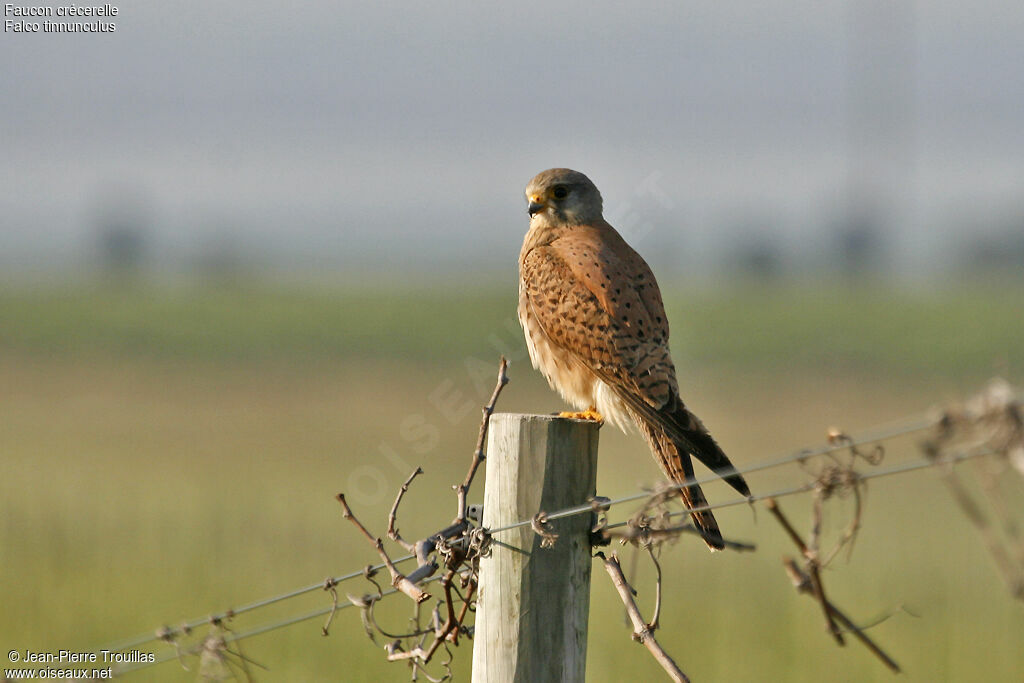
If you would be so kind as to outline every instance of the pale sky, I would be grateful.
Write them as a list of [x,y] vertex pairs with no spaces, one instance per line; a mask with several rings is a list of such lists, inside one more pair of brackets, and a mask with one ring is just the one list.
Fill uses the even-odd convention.
[[[0,260],[74,258],[90,242],[101,207],[122,201],[144,205],[158,252],[177,255],[222,242],[291,257],[297,265],[387,261],[388,254],[440,263],[470,256],[514,259],[526,222],[522,189],[533,174],[550,166],[570,166],[589,174],[602,190],[609,214],[656,223],[650,244],[687,244],[691,259],[746,231],[761,231],[800,250],[828,239],[824,227],[846,207],[852,172],[892,206],[894,239],[908,257],[959,226],[959,216],[1024,216],[1024,5],[1018,2],[813,2],[505,3],[312,2],[302,3],[218,2],[120,3],[114,34],[4,34],[0,39]],[[637,189],[653,182],[668,201],[654,201]]]

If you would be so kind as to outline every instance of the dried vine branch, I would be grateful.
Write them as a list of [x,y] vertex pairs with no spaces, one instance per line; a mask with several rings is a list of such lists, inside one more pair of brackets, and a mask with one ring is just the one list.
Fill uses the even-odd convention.
[[445,594],[445,604],[448,611],[448,615],[444,625],[440,630],[436,632],[436,636],[431,646],[425,651],[421,646],[409,651],[391,650],[386,658],[390,661],[394,661],[417,658],[427,663],[439,647],[446,641],[453,630],[457,629],[458,625],[451,593],[451,582],[457,572],[453,569],[448,571],[441,581]]
[[[896,673],[900,672],[900,666],[871,639],[846,615],[831,602],[826,601],[825,604],[832,618],[842,624],[844,628],[856,637],[889,668]],[[786,570],[798,592],[805,593],[812,592],[810,576],[800,568],[792,558],[784,558],[783,562]]]
[[[1015,472],[1024,477],[1024,410],[1009,384],[997,378],[980,394],[963,404],[948,408],[938,420],[933,432],[921,445],[926,457],[943,465],[944,479],[954,499],[978,533],[1014,597],[1024,601],[1024,540],[1019,529],[1016,515],[1008,509],[1003,496],[1003,487],[1022,484],[1020,477],[1007,476]],[[958,475],[955,462],[964,456],[984,452],[998,454],[998,458],[986,463],[976,465],[975,473],[983,495],[976,498]],[[990,516],[997,518],[999,523],[992,523]]]
[[[816,550],[812,550],[804,541],[782,512],[777,503],[773,498],[766,499],[765,505],[777,520],[800,551],[806,561],[809,589],[823,610],[828,630],[839,645],[846,645],[842,633],[833,618],[820,576],[820,566]],[[815,526],[820,525],[820,514],[815,516],[816,522]]]
[[649,545],[646,549],[656,569],[656,583],[655,604],[653,614],[651,620],[647,623],[647,627],[652,633],[659,628],[659,624],[662,601],[662,571],[661,566],[655,554],[653,546]]
[[498,373],[497,382],[489,401],[482,410],[482,417],[476,446],[470,466],[464,481],[455,488],[457,495],[457,515],[455,519],[455,523],[465,524],[467,520],[467,493],[472,483],[479,466],[485,460],[484,448],[489,425],[489,420],[494,411],[495,405],[502,390],[509,380],[507,374],[508,361],[502,356],[500,360]]
[[[344,514],[376,549],[391,576],[393,586],[414,600],[414,610],[410,628],[395,633],[380,626],[374,615],[374,606],[384,596],[370,571],[365,576],[374,586],[377,595],[365,595],[359,598],[349,595],[350,602],[359,608],[364,628],[372,640],[378,633],[392,641],[386,647],[388,661],[408,661],[414,681],[422,673],[428,680],[438,682],[450,679],[452,655],[449,645],[458,646],[460,634],[471,634],[472,630],[463,625],[467,615],[474,610],[472,601],[476,590],[479,559],[488,549],[490,537],[482,528],[473,526],[468,515],[467,496],[477,471],[485,457],[484,450],[489,422],[502,389],[508,382],[506,359],[501,358],[496,386],[484,409],[475,450],[464,482],[452,487],[456,492],[459,513],[453,523],[437,532],[415,542],[405,541],[398,529],[398,510],[412,483],[423,471],[419,466],[408,476],[399,489],[388,515],[387,537],[416,556],[418,567],[406,576],[398,571],[384,548],[382,539],[374,537],[354,515],[343,494],[337,496]],[[446,571],[439,581],[444,596],[431,611],[431,623],[422,625],[420,606],[431,596],[416,585],[434,575],[440,564]],[[450,656],[441,665],[445,672],[437,676],[431,675],[425,667],[442,647]],[[334,597],[332,611],[336,609],[337,599],[333,584],[325,587]],[[465,596],[453,582],[460,580]],[[443,607],[446,615],[442,623],[440,611]]]
[[388,516],[388,523],[387,534],[390,539],[398,543],[410,553],[415,552],[415,545],[407,542],[402,539],[396,526],[398,508],[404,496],[415,477],[423,473],[422,467],[417,467],[410,475],[401,486]]
[[[899,665],[826,597],[819,572],[820,566],[816,550],[803,540],[773,498],[768,498],[764,503],[805,557],[804,569],[800,567],[792,558],[787,557],[783,559],[784,568],[798,592],[811,594],[819,604],[824,613],[830,632],[840,645],[845,643],[839,625],[856,637],[892,671],[900,672]],[[820,508],[816,508],[814,526],[820,526]]]
[[348,504],[342,492],[336,496],[343,508],[343,516],[354,524],[374,547],[391,575],[392,586],[404,593],[418,603],[422,602],[430,598],[430,594],[419,588],[396,568],[388,554],[384,549],[382,539],[378,537],[376,538],[368,532],[365,526],[356,518]]
[[628,583],[623,573],[617,555],[613,552],[608,558],[603,553],[599,552],[595,555],[601,559],[624,605],[634,629],[633,639],[644,645],[666,672],[672,680],[678,683],[688,683],[689,680],[669,654],[660,645],[654,635],[654,631],[641,614],[634,597],[635,592]]

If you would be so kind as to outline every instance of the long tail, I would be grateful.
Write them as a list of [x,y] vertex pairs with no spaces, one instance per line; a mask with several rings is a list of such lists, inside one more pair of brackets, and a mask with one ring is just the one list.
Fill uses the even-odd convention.
[[[652,425],[647,419],[638,419],[637,423],[663,470],[673,483],[681,484],[694,479],[693,465],[689,453],[671,438],[660,425]],[[694,483],[680,489],[679,494],[685,507],[691,511],[691,517],[695,526],[700,532],[708,546],[713,550],[719,550],[725,547],[716,519],[710,510],[692,511],[709,504],[698,484]]]
[[692,454],[703,464],[720,476],[738,492],[749,498],[751,494],[749,488],[742,475],[737,472],[729,459],[698,418],[685,407],[681,400],[677,399],[673,410],[663,409],[658,416],[677,446],[685,452]]
[[[744,496],[750,496],[750,490],[743,477],[738,472],[698,418],[686,408],[680,400],[676,399],[671,407],[667,406],[657,411],[650,408],[634,414],[635,421],[644,435],[663,470],[672,482],[679,484],[695,481],[691,453]],[[717,523],[711,510],[692,510],[709,505],[699,485],[694,483],[680,489],[680,496],[685,507],[691,511],[691,516],[696,527],[702,534],[709,547],[715,550],[724,548],[724,543]]]

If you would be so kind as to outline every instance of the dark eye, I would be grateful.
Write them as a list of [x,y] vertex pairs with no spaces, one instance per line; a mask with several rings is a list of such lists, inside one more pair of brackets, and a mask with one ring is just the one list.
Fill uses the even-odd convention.
[[569,192],[567,187],[563,185],[558,185],[553,188],[552,194],[554,198],[558,199],[562,199],[566,198]]

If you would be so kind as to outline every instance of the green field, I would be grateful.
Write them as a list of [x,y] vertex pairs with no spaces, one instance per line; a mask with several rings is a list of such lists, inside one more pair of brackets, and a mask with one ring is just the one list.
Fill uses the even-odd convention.
[[[511,356],[511,382],[498,406],[502,411],[551,412],[564,407],[528,363],[515,320],[515,280],[507,286],[358,287],[234,283],[233,287],[86,285],[0,288],[0,606],[0,646],[21,650],[89,649],[308,584],[376,562],[373,551],[342,518],[333,495],[345,490],[371,530],[382,534],[394,492],[415,465],[425,468],[404,503],[406,538],[425,535],[448,523],[455,512],[449,486],[464,474],[499,353]],[[921,411],[972,392],[995,373],[1024,386],[1024,283],[961,285],[914,293],[884,286],[818,282],[768,285],[752,283],[724,290],[678,284],[664,287],[682,393],[741,467],[822,441],[829,425],[853,432]],[[1024,674],[1024,604],[1011,600],[984,547],[933,472],[871,482],[863,528],[851,559],[838,558],[825,575],[832,598],[864,624],[893,614],[870,631],[915,681],[1020,680]],[[690,538],[665,549],[666,597],[660,640],[694,681],[888,680],[892,675],[855,642],[838,649],[825,632],[813,601],[795,594],[779,563],[793,549],[765,510],[739,506],[718,513],[726,535],[759,544],[756,554],[708,553]],[[382,648],[366,639],[354,610],[339,612],[326,639],[319,618],[244,641],[258,681],[407,680],[405,665],[385,663]],[[643,648],[631,642],[614,589],[596,568],[588,659],[589,681],[658,680],[660,671]],[[658,480],[659,474],[639,437],[603,429],[598,493],[615,498]],[[237,632],[330,604],[319,592],[232,620]],[[126,680],[194,680],[199,666],[192,658],[189,672],[173,661],[127,676]],[[805,481],[798,467],[750,476],[755,493]],[[886,465],[919,457],[914,438],[890,444]],[[396,599],[381,610],[380,619],[400,630],[410,609]],[[454,651],[457,680],[469,680],[469,643]],[[828,508],[828,530],[844,527],[849,500]],[[782,503],[804,527],[810,502],[803,496]],[[652,602],[650,572],[641,564],[640,603],[647,610]],[[711,501],[733,499],[726,486],[708,485]],[[340,593],[364,593],[366,585],[352,581]],[[461,409],[456,416],[439,407],[439,396]]]

